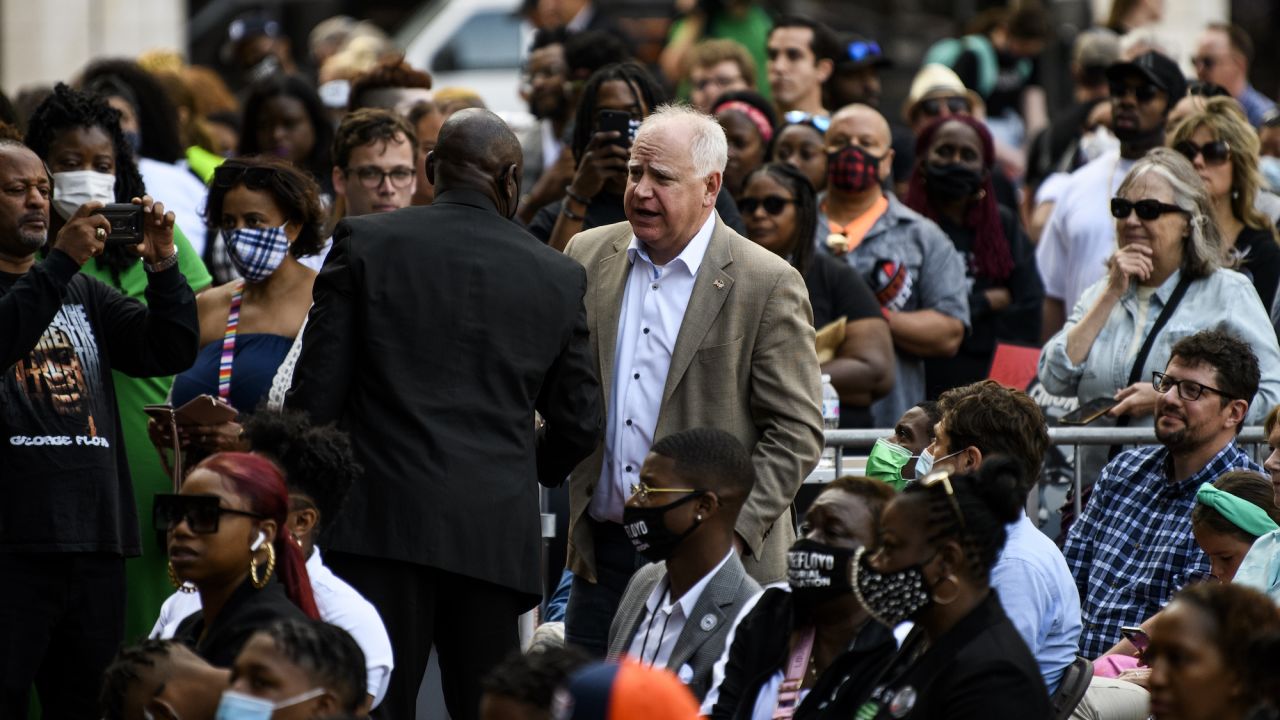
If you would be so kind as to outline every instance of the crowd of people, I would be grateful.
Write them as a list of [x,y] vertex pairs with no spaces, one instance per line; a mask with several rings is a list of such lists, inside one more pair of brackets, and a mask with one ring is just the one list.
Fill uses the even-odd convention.
[[[465,718],[829,718],[1258,719],[1280,717],[1280,608],[1280,112],[1249,80],[1255,47],[1240,26],[1210,23],[1187,58],[1150,30],[1151,3],[1118,1],[1107,23],[1075,37],[1069,108],[1049,108],[1040,57],[1053,34],[1045,8],[1030,0],[991,10],[925,52],[900,110],[882,106],[883,39],[840,33],[807,16],[772,16],[749,0],[682,4],[664,49],[645,61],[604,9],[587,0],[527,2],[533,33],[520,89],[534,123],[503,119],[469,88],[438,88],[371,23],[336,17],[314,28],[304,73],[275,20],[250,12],[229,28],[226,77],[165,50],[93,62],[71,79],[0,104],[0,475],[7,492],[0,519],[0,718],[413,718],[433,650],[449,716]],[[988,378],[1002,346],[1037,347],[1036,383],[1084,409],[1093,427],[1151,427],[1155,444],[1088,447],[1076,457],[1083,491],[1055,543],[1032,513],[1050,445],[1047,412],[1026,392]],[[797,504],[834,428],[888,428],[857,468]],[[542,503],[559,508],[564,553],[545,552]],[[1245,426],[1263,426],[1272,453],[1260,465],[1238,438]],[[521,643],[520,618],[533,609],[538,628]]]

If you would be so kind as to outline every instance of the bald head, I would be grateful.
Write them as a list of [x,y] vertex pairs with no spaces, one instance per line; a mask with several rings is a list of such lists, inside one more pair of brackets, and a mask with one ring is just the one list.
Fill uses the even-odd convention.
[[[864,104],[851,104],[840,109],[832,118],[826,136],[829,146],[846,145],[851,138],[874,137],[877,147],[888,148],[891,142],[891,134],[889,125],[885,119],[876,109]],[[868,145],[859,141],[860,145],[878,155],[883,153],[875,151]],[[833,142],[833,140],[843,140],[843,142]]]
[[520,194],[519,185],[522,163],[522,152],[517,138],[501,118],[486,109],[470,108],[453,113],[441,127],[435,149],[428,155],[426,167],[427,179],[434,185],[437,197],[452,189],[480,192],[490,197],[499,213],[509,218],[514,215]]

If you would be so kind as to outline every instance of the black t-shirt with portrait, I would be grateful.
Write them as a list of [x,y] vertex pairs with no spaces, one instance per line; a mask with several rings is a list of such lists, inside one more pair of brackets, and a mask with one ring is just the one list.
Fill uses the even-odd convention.
[[[845,317],[848,322],[870,318],[884,319],[880,304],[864,279],[846,263],[836,259],[824,252],[819,251],[814,253],[804,274],[804,279],[812,307],[815,328],[819,329],[840,317]],[[872,418],[868,407],[841,403],[840,428],[866,428],[872,426]]]

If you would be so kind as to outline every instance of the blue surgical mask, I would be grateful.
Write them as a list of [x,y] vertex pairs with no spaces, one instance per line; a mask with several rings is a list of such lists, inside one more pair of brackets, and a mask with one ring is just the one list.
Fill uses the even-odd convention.
[[223,692],[214,720],[269,720],[274,711],[291,707],[324,694],[327,691],[323,688],[316,688],[276,703],[228,689]]
[[915,473],[916,479],[921,479],[927,476],[932,470],[935,463],[951,458],[963,452],[964,450],[954,452],[944,456],[935,460],[930,450],[926,448],[919,457],[916,464]]
[[225,237],[229,259],[239,274],[249,283],[261,283],[272,275],[284,261],[288,253],[290,245],[285,229],[286,223],[278,227],[240,228],[227,233]]

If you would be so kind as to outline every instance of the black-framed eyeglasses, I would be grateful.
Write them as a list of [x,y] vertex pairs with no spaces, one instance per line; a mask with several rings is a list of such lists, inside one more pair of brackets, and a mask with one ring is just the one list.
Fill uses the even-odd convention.
[[644,504],[647,504],[651,495],[661,494],[690,493],[700,493],[700,490],[691,488],[654,488],[647,486],[645,483],[641,482],[636,484],[631,485],[631,495]]
[[262,514],[221,507],[219,496],[210,494],[155,494],[153,502],[153,527],[157,530],[170,531],[185,519],[191,531],[197,534],[211,534],[218,532],[220,516],[224,514],[240,515],[257,519],[266,519]]
[[1229,143],[1223,140],[1215,140],[1199,146],[1188,139],[1175,144],[1172,148],[1194,163],[1197,156],[1202,156],[1206,165],[1216,166],[1224,164],[1229,160],[1231,149]]
[[215,169],[212,186],[220,188],[230,188],[242,183],[250,189],[261,189],[268,186],[275,172],[275,168],[265,167],[251,167],[222,165]]
[[962,529],[966,525],[964,515],[955,495],[951,480],[951,472],[947,470],[937,470],[930,473],[918,481],[921,486],[928,488],[940,485],[944,490]]
[[1128,218],[1130,214],[1136,211],[1139,219],[1150,221],[1158,219],[1163,214],[1178,212],[1188,212],[1181,207],[1153,199],[1145,199],[1134,201],[1114,196],[1111,201],[1111,213],[1114,218],[1121,220]]
[[963,97],[953,96],[951,97],[940,97],[930,98],[920,101],[918,106],[921,112],[930,117],[940,116],[944,108],[952,115],[971,113],[971,107],[969,101]]
[[1159,88],[1152,83],[1145,83],[1136,85],[1132,85],[1121,82],[1112,82],[1109,87],[1111,97],[1118,99],[1122,99],[1132,92],[1139,103],[1145,103],[1150,101],[1155,98]]
[[818,115],[812,114],[799,110],[793,110],[784,114],[783,118],[786,124],[804,124],[812,127],[821,133],[825,134],[828,130],[830,126],[830,117],[825,115]]
[[1194,401],[1199,399],[1205,391],[1210,391],[1228,399],[1233,399],[1233,396],[1219,389],[1190,380],[1178,379],[1156,370],[1153,374],[1153,386],[1157,392],[1163,394],[1176,387],[1180,398],[1185,401]]
[[372,190],[376,189],[382,185],[384,179],[390,179],[391,185],[399,190],[407,187],[415,177],[415,172],[413,168],[401,166],[387,171],[374,166],[359,166],[344,169],[348,176],[355,175],[358,181],[365,189]]
[[849,59],[858,62],[876,58],[883,56],[882,50],[877,42],[855,41],[848,44],[846,52]]
[[745,197],[740,199],[737,204],[741,214],[745,216],[754,214],[757,209],[762,207],[768,215],[775,216],[781,213],[786,206],[795,202],[793,198],[787,198],[777,195],[770,195],[762,198]]

